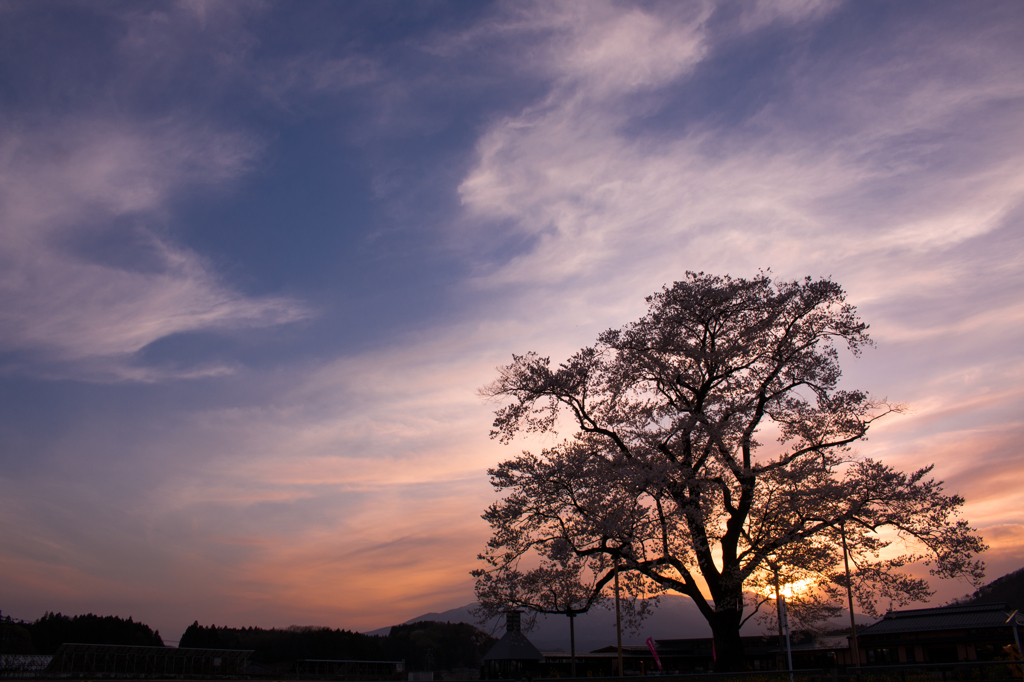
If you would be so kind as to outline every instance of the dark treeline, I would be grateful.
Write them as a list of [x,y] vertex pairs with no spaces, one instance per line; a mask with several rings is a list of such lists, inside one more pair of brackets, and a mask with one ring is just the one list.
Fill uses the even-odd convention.
[[180,647],[247,649],[253,651],[252,662],[273,667],[289,666],[299,660],[404,660],[408,668],[414,670],[445,670],[477,667],[482,657],[496,640],[469,624],[424,621],[393,627],[389,635],[381,637],[323,627],[292,627],[284,629],[205,627],[195,622],[184,633],[179,643]]
[[405,660],[408,668],[414,670],[449,670],[459,668],[477,668],[484,654],[498,641],[494,638],[468,623],[442,623],[430,621],[394,626],[385,640],[386,655],[389,660]]
[[383,639],[345,630],[334,630],[324,627],[304,627],[294,626],[284,629],[264,629],[256,627],[234,628],[212,626],[204,627],[195,622],[184,632],[179,642],[180,648],[246,649],[255,652],[251,660],[265,664],[304,659],[326,659],[381,660],[382,648],[379,640]]
[[100,616],[88,614],[71,617],[60,614],[46,613],[43,617],[31,623],[4,619],[0,624],[0,653],[11,654],[36,654],[49,655],[54,653],[62,643],[110,644],[144,646],[165,646],[160,635],[144,623],[134,621],[131,617],[124,619],[114,616]]
[[[286,669],[299,660],[376,660],[405,661],[408,668],[414,670],[446,670],[478,667],[482,657],[497,640],[469,624],[424,621],[416,623],[394,626],[388,636],[376,636],[325,627],[293,627],[282,629],[204,627],[195,622],[186,630],[179,643],[180,647],[253,650],[252,662],[277,669]],[[82,615],[71,617],[60,614],[48,613],[33,623],[0,618],[0,654],[54,654],[62,643],[78,643],[147,646],[164,646],[161,636],[144,623],[112,616]]]

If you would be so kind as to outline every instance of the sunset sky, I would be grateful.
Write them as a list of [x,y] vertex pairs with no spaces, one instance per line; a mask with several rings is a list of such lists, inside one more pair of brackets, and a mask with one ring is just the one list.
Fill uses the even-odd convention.
[[[369,630],[472,601],[471,570],[489,532],[479,515],[494,498],[485,470],[531,443],[503,446],[487,438],[494,407],[476,393],[513,354],[534,350],[558,362],[605,330],[639,318],[647,295],[693,270],[748,278],[769,267],[777,278],[830,277],[845,287],[878,344],[858,359],[844,359],[844,383],[910,407],[878,425],[858,451],[908,470],[931,462],[987,541],[990,579],[1024,564],[1024,2],[763,1],[711,2],[80,2],[0,0],[0,611],[30,621],[49,611],[133,616],[174,641],[191,621],[228,626],[311,624]],[[939,591],[943,601],[971,589],[954,583]]]

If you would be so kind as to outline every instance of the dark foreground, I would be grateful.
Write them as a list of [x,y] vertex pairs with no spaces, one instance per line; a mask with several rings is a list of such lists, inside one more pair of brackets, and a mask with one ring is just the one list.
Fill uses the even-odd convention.
[[[520,679],[536,682],[559,680],[585,680],[589,682],[654,682],[653,678],[661,682],[960,682],[1008,680],[1023,680],[1021,662],[1003,661],[983,662],[878,666],[845,669],[840,668],[788,671],[758,671],[742,673],[710,673],[682,674],[662,673],[643,676],[609,677],[525,677]],[[179,682],[184,679],[193,682],[225,682],[229,680],[266,680],[298,682],[322,682],[326,680],[344,680],[348,682],[378,682],[382,680],[428,680],[431,673],[404,673],[382,677],[373,675],[335,676],[290,675],[156,676],[117,674],[96,675],[40,673],[36,671],[7,671],[0,672],[0,679],[64,680],[146,680],[150,682]],[[435,681],[477,679],[476,673],[468,671],[434,673]]]

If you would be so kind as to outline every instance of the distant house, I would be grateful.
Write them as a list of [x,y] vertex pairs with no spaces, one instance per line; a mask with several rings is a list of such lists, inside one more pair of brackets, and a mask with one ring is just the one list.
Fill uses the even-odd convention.
[[[576,653],[577,675],[581,677],[618,677],[618,646],[612,645],[586,653]],[[653,657],[646,645],[623,645],[622,652],[624,675],[629,676],[641,676],[657,669]],[[567,652],[544,652],[546,662],[550,664],[549,671],[557,672],[558,676],[569,676],[571,656]]]
[[[964,605],[890,612],[877,622],[858,631],[858,645],[862,666],[872,666],[1006,660],[1009,656],[1006,647],[1014,642],[1013,623],[1024,627],[1024,616],[1017,614],[1011,619],[1011,610],[1006,603]],[[518,614],[511,614],[507,633],[484,658],[483,677],[492,678],[523,677],[530,673],[551,677],[569,675],[571,656],[565,652],[547,652],[542,656],[519,630]],[[799,631],[793,633],[791,643],[793,665],[796,670],[819,670],[853,665],[848,636],[844,634],[818,635]],[[665,672],[698,673],[714,671],[716,658],[711,637],[686,639],[659,639],[654,643]],[[742,637],[745,654],[751,670],[778,670],[787,668],[786,648],[777,635]],[[605,677],[618,675],[618,654],[615,645],[576,655],[577,675]],[[646,646],[622,646],[625,675],[646,675],[656,670],[656,662]]]
[[[692,638],[688,639],[660,639],[655,642],[657,653],[665,673],[691,674],[712,672],[715,668],[716,656],[712,638]],[[803,631],[793,634],[792,647],[794,667],[798,669],[817,669],[836,667],[836,650],[848,646],[844,637],[815,637]],[[746,636],[742,638],[747,665],[753,670],[777,670],[786,668],[785,650],[777,636]],[[584,654],[577,654],[577,667],[584,675],[603,676],[617,676],[617,646],[609,646]],[[647,646],[623,645],[623,666],[626,675],[646,675],[658,670],[657,664]],[[558,664],[558,674],[564,675],[568,669],[569,653],[544,653],[548,664]]]
[[5,654],[0,654],[0,678],[7,677],[27,677],[40,674],[48,665],[52,657],[47,655]]
[[[859,631],[858,637],[861,665],[871,666],[1007,660],[1006,647],[1014,642],[1013,625],[1024,626],[1024,616],[1017,614],[1011,619],[1011,610],[1006,603],[965,605],[890,612],[874,624]],[[848,635],[816,635],[794,631],[791,644],[794,669],[819,669],[853,665]],[[714,669],[715,656],[711,637],[687,639],[662,639],[656,641],[657,651],[666,671],[689,673],[707,672]],[[754,670],[779,670],[787,666],[784,646],[777,636],[753,636],[742,638],[749,667]],[[576,657],[583,669],[606,675],[615,674],[615,647],[611,646]],[[653,658],[645,647],[622,647],[626,672],[640,674],[654,669]],[[547,654],[549,662],[564,664],[569,658],[565,654]]]
[[[917,663],[940,663],[964,661],[990,661],[1007,657],[1004,648],[1014,642],[1014,620],[1018,626],[1024,625],[1024,617],[1017,613],[1011,620],[1011,610],[1006,603],[974,604],[889,612],[879,621],[857,633],[862,665],[875,665]],[[848,649],[841,654],[840,664],[851,664],[852,660]]]
[[497,679],[520,678],[534,673],[545,660],[544,656],[521,631],[521,611],[509,611],[506,615],[506,633],[483,657],[481,675],[483,679]]
[[244,673],[248,658],[253,652],[248,650],[207,649],[73,643],[63,643],[58,649],[45,669],[46,676],[67,677],[74,676],[97,677],[133,677],[178,676],[203,677],[237,675]]
[[[700,673],[714,670],[716,658],[712,638],[666,639],[656,641],[658,654],[667,670],[689,673]],[[791,645],[794,669],[817,669],[835,667],[837,663],[837,652],[848,646],[844,638],[816,636],[806,632],[799,631],[792,634]],[[742,636],[745,657],[750,668],[754,670],[777,670],[787,668],[785,644],[776,636]]]

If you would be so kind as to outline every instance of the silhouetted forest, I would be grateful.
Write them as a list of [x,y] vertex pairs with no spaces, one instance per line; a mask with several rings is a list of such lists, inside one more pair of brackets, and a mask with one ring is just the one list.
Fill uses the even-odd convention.
[[394,626],[385,640],[386,655],[389,660],[405,660],[408,668],[414,670],[448,670],[458,668],[478,668],[482,657],[498,641],[472,625],[464,623],[442,623],[430,621]]
[[165,646],[158,632],[154,632],[147,624],[133,621],[131,617],[124,619],[114,616],[98,616],[91,613],[72,617],[47,612],[43,617],[31,623],[6,620],[0,624],[0,653],[15,654],[54,654],[61,643],[113,644],[143,646]]
[[[293,627],[281,629],[206,627],[194,622],[181,637],[179,647],[253,650],[252,661],[269,667],[286,668],[302,659],[339,660],[404,660],[411,670],[443,670],[478,667],[482,657],[497,640],[469,624],[424,621],[393,627],[388,636],[373,636],[351,631],[321,627]],[[89,614],[70,617],[60,614],[48,613],[33,623],[0,618],[0,654],[54,654],[61,643],[81,643],[150,646],[164,646],[161,636],[144,623],[112,616],[103,617]]]
[[186,629],[179,642],[179,647],[188,648],[246,649],[254,650],[253,661],[267,664],[305,659],[381,660],[383,649],[379,640],[383,639],[341,629],[334,630],[324,627],[302,627],[294,626],[284,629],[264,629],[256,627],[234,628],[212,626],[204,627],[195,622]]
[[0,620],[0,654],[35,654],[36,650],[33,646],[31,636],[25,624],[6,617]]
[[424,621],[393,627],[388,637],[374,636],[343,630],[334,630],[324,627],[292,627],[284,629],[205,627],[195,622],[184,633],[179,643],[180,647],[239,649],[253,649],[252,662],[277,667],[305,659],[336,660],[404,660],[409,668],[415,670],[441,670],[478,667],[482,657],[497,640],[468,624]]

